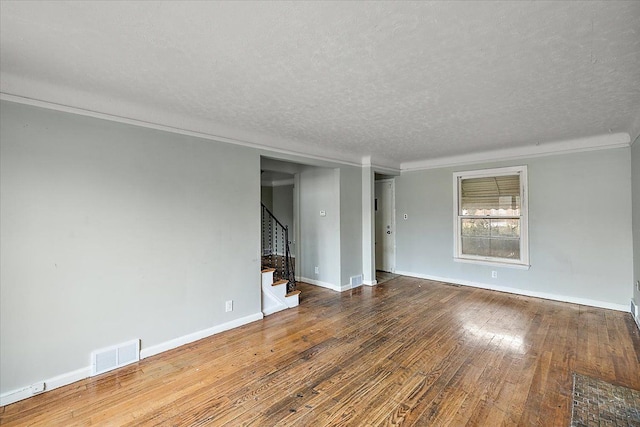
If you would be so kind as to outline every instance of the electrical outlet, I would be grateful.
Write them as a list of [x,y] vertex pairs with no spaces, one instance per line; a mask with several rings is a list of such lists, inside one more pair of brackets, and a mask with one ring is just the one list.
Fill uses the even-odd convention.
[[636,287],[639,292],[640,290],[640,281],[639,279],[636,283]]
[[37,394],[41,393],[45,391],[45,383],[43,382],[38,382],[36,383],[35,383],[30,386],[32,394]]
[[233,309],[233,301],[231,300],[227,301],[226,302],[225,307],[225,311],[227,312],[231,312]]
[[408,214],[405,213],[403,216],[404,220],[407,220],[408,218]]
[[497,271],[492,271],[491,273],[491,277],[493,278],[497,278],[498,276]]
[[315,274],[319,274],[319,267],[317,266],[315,266]]

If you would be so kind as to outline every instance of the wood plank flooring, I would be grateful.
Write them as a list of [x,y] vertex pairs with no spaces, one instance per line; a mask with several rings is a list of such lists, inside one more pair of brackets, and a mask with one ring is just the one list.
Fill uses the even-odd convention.
[[162,354],[121,369],[0,408],[0,426],[32,425],[197,426],[209,425],[302,426],[452,425],[498,426],[503,425],[567,426],[571,416],[572,371],[640,390],[640,334],[630,314],[403,277],[398,277],[373,288],[365,287],[341,293],[300,283],[301,306]]

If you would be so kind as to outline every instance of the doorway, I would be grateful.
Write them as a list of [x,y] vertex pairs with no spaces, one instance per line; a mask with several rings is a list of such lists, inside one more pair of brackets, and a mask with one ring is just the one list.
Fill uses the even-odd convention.
[[393,179],[379,180],[375,182],[375,198],[374,202],[375,218],[375,258],[376,270],[392,273],[395,271],[395,183]]

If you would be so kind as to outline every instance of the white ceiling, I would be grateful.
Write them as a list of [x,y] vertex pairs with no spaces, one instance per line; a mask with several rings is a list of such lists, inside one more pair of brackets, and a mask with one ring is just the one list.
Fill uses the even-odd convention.
[[640,134],[640,2],[361,2],[14,2],[0,2],[0,92],[220,137],[357,163],[369,155],[374,163],[397,166],[419,160],[447,158],[497,150],[516,150],[589,137],[592,144],[611,144],[608,135],[630,143]]

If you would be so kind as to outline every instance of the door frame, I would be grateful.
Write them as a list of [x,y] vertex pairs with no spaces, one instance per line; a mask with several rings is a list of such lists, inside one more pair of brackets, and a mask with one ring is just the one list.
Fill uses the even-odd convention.
[[377,221],[375,211],[375,203],[376,185],[379,183],[384,183],[388,182],[391,183],[391,210],[392,232],[392,261],[390,271],[391,273],[395,273],[396,267],[396,240],[395,236],[397,228],[396,217],[395,194],[395,178],[385,178],[387,179],[375,180],[374,178],[374,223],[375,221],[374,230],[374,249],[373,253],[374,259],[374,268],[377,272],[377,264],[375,246],[375,231],[377,228]]
[[293,256],[295,257],[295,265],[294,269],[296,276],[294,280],[301,281],[302,252],[301,247],[301,229],[300,222],[301,224],[300,211],[300,172],[294,173],[293,204],[293,220],[294,234],[293,239],[295,243],[295,248]]

